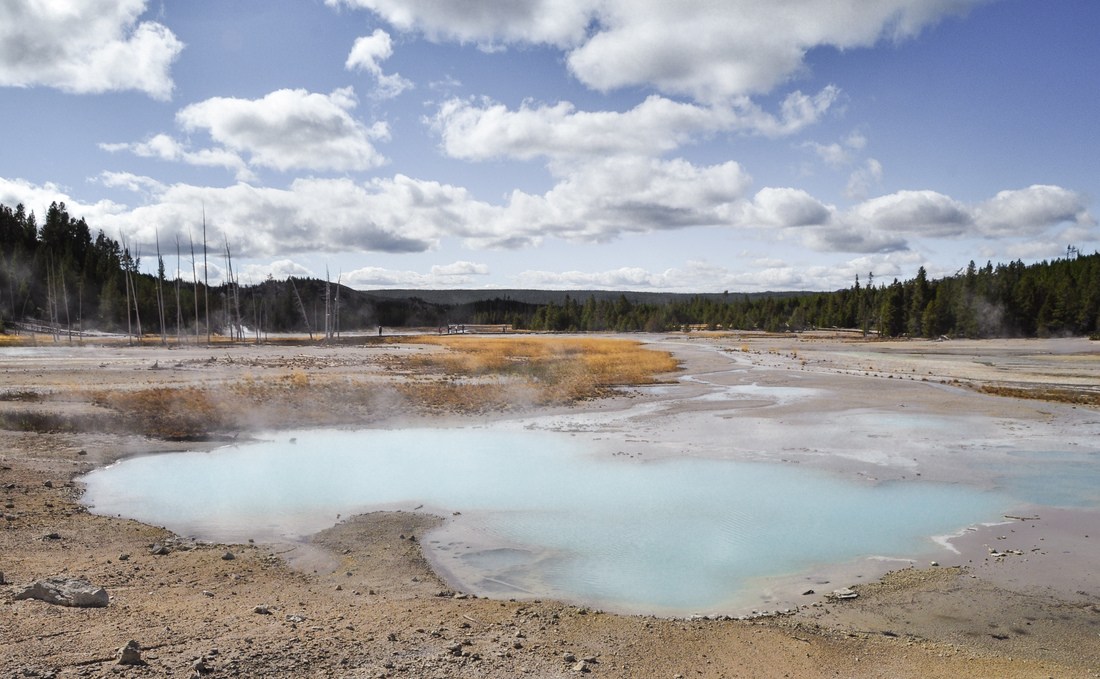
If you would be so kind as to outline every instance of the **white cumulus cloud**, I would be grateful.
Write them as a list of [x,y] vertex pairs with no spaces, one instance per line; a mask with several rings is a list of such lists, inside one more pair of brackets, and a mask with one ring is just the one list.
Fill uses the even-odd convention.
[[355,42],[345,64],[345,69],[363,71],[373,74],[377,82],[377,94],[384,98],[392,98],[413,87],[413,83],[398,74],[387,74],[383,72],[380,62],[387,60],[393,53],[392,37],[382,29],[376,29],[371,35],[358,38]]
[[249,164],[283,171],[296,170],[367,170],[381,165],[385,159],[374,146],[374,141],[389,139],[388,127],[382,122],[367,126],[352,116],[358,102],[352,88],[341,88],[327,95],[299,89],[276,90],[259,99],[217,97],[187,106],[178,112],[176,118],[179,125],[188,132],[205,131],[222,148],[248,157]]
[[360,289],[373,288],[450,288],[476,285],[479,277],[488,275],[489,271],[487,265],[464,261],[459,261],[451,264],[434,265],[427,274],[409,270],[397,270],[380,267],[364,267],[353,271],[346,275],[347,284]]
[[326,0],[328,5],[367,8],[400,31],[419,31],[433,40],[491,44],[549,44],[564,51],[569,69],[585,85],[598,91],[645,85],[668,94],[687,95],[699,101],[713,102],[774,89],[805,68],[805,54],[817,47],[848,49],[871,46],[882,40],[910,37],[948,14],[960,12],[985,0],[866,0],[862,2],[837,2],[833,0],[682,0],[674,3],[661,0],[471,0],[452,2],[439,0]]
[[138,20],[146,10],[147,0],[88,0],[57,2],[44,1],[6,0],[0,3],[0,86],[32,87],[44,86],[79,94],[137,90],[159,100],[170,99],[174,86],[169,69],[185,45],[167,28],[158,22]]
[[249,180],[254,175],[239,154],[222,148],[191,150],[184,144],[168,135],[162,133],[154,135],[143,142],[125,143],[100,143],[100,148],[111,153],[127,151],[139,157],[152,158],[174,162],[181,162],[195,166],[220,167],[233,171],[238,179]]
[[1068,222],[1086,225],[1095,225],[1095,220],[1087,211],[1086,203],[1079,194],[1057,186],[1043,185],[1034,185],[1024,189],[1000,191],[992,198],[978,206],[975,212],[975,221],[985,234],[992,235],[1036,235],[1052,224]]
[[787,97],[779,115],[768,113],[746,98],[739,98],[737,102],[708,106],[679,102],[654,94],[628,111],[578,111],[570,102],[559,102],[552,105],[525,103],[515,110],[486,99],[451,99],[443,103],[428,123],[440,135],[445,152],[453,157],[475,161],[503,157],[517,159],[579,157],[599,158],[612,154],[660,155],[706,135],[723,132],[742,132],[774,137],[792,134],[816,122],[836,98],[838,90],[831,85],[812,97],[796,92]]

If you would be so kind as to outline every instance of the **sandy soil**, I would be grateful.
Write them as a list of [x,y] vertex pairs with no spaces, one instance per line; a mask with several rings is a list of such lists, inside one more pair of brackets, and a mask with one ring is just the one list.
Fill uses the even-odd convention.
[[[125,519],[91,515],[81,504],[76,476],[128,455],[200,447],[121,433],[34,433],[16,425],[38,413],[108,422],[110,414],[81,396],[97,390],[230,385],[243,380],[278,381],[304,372],[316,380],[389,382],[393,352],[420,351],[406,346],[145,348],[48,346],[0,352],[0,411],[11,428],[0,431],[0,573],[0,676],[134,676],[561,677],[584,673],[613,677],[1100,677],[1100,528],[1096,511],[1023,507],[1003,524],[969,532],[951,542],[955,550],[884,575],[882,562],[862,561],[768,583],[760,609],[784,608],[807,579],[854,586],[860,597],[842,602],[800,597],[796,613],[750,619],[663,619],[609,614],[551,601],[499,601],[455,593],[433,573],[421,549],[422,538],[443,519],[403,511],[357,516],[317,535],[310,546],[206,544]],[[1005,459],[1005,444],[1064,445],[1095,454],[1100,415],[1096,408],[978,394],[979,385],[1050,386],[1088,392],[1100,385],[1100,347],[1085,340],[866,343],[831,337],[693,335],[649,338],[678,356],[685,368],[672,384],[595,402],[495,417],[520,418],[529,426],[598,432],[653,455],[722,455],[812,465],[872,482],[891,479],[961,480],[981,485]],[[36,579],[62,573],[106,587],[112,599],[107,608],[67,608],[13,597]],[[396,399],[338,411],[346,423],[419,419]],[[890,434],[894,412],[920,413],[931,423],[927,429]],[[144,666],[118,666],[116,651],[131,639],[141,644]],[[316,412],[307,405],[278,415],[286,428],[308,425]],[[754,392],[757,387],[798,388],[800,397],[783,400]]]

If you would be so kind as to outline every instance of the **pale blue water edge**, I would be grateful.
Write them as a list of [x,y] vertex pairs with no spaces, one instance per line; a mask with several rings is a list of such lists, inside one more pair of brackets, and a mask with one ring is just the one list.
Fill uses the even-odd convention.
[[338,517],[383,508],[424,508],[445,516],[462,512],[454,522],[468,527],[478,546],[426,539],[438,557],[501,586],[514,583],[515,590],[634,612],[684,613],[715,610],[738,597],[752,578],[800,572],[817,564],[840,563],[871,555],[912,557],[937,549],[930,537],[996,518],[1015,503],[1007,495],[961,486],[920,482],[867,483],[851,481],[800,466],[686,458],[646,461],[598,449],[585,438],[540,430],[426,429],[346,431],[325,430],[280,434],[273,441],[236,446],[207,453],[190,452],[133,458],[84,476],[85,500],[96,513],[127,516],[184,534],[223,541],[294,539],[334,525]]

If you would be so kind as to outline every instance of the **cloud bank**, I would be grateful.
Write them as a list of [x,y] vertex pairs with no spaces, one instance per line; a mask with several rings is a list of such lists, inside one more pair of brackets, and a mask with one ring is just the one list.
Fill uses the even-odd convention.
[[421,33],[432,40],[493,45],[550,45],[563,50],[570,72],[589,88],[603,91],[643,85],[667,94],[688,96],[699,102],[719,102],[743,95],[770,91],[805,68],[805,55],[815,47],[831,47],[843,50],[871,46],[882,40],[897,40],[910,37],[949,14],[961,12],[985,0],[866,0],[858,3],[827,0],[725,0],[684,0],[672,3],[661,0],[470,0],[458,3],[437,0],[325,0],[328,5],[368,9],[399,31]]

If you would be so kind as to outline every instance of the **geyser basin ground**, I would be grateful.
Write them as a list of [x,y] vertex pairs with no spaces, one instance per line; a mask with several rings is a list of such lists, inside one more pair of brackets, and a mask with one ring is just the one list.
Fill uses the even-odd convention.
[[[72,671],[111,654],[130,637],[159,649],[147,656],[159,674],[185,673],[215,645],[217,672],[259,675],[401,673],[410,676],[516,677],[572,674],[554,649],[600,656],[592,677],[731,675],[809,677],[862,676],[872,670],[895,677],[1084,677],[1100,666],[1096,607],[1100,590],[1100,514],[1086,498],[1011,512],[1028,519],[970,532],[951,542],[961,552],[939,559],[942,568],[930,568],[926,559],[877,583],[872,560],[839,574],[813,568],[809,582],[799,577],[794,602],[810,603],[800,592],[861,583],[860,598],[757,623],[664,621],[630,616],[584,615],[555,601],[456,600],[431,596],[441,588],[425,571],[418,546],[397,538],[433,521],[402,514],[375,514],[341,524],[317,539],[330,552],[308,554],[318,572],[295,573],[272,557],[298,558],[283,545],[231,547],[238,560],[222,561],[219,545],[153,557],[146,547],[168,536],[159,529],[95,515],[72,506],[81,491],[60,481],[135,454],[178,449],[178,445],[116,431],[87,434],[3,430],[0,441],[0,495],[14,517],[0,533],[0,559],[8,593],[38,577],[67,572],[108,587],[113,606],[90,617],[29,601],[12,602],[1,623],[0,667]],[[1100,344],[1085,339],[859,343],[808,335],[725,337],[679,334],[648,339],[675,350],[687,373],[705,381],[669,384],[625,397],[495,416],[542,430],[573,432],[644,460],[688,455],[809,467],[853,481],[934,481],[993,489],[1042,501],[1061,480],[1093,478],[1100,463],[1100,413],[1094,408],[990,396],[952,384],[1100,384]],[[0,409],[15,417],[30,409],[67,417],[78,391],[229,384],[248,379],[281,380],[301,369],[327,381],[360,379],[375,357],[408,351],[395,345],[286,347],[248,345],[214,351],[208,346],[73,350],[75,357],[23,358],[0,372],[5,393],[54,393],[42,402],[2,401]],[[460,666],[445,649],[457,639],[471,639],[484,660]],[[728,385],[755,385],[737,398],[691,399]],[[816,390],[780,404],[767,388],[786,386]],[[409,413],[397,411],[391,421],[365,420],[396,428],[409,422]],[[446,422],[469,426],[486,423],[481,415]],[[992,557],[987,548],[1021,551],[1023,556]],[[273,617],[250,612],[258,604],[272,605]],[[298,413],[294,428],[317,428]],[[303,615],[309,622],[295,626],[283,615]],[[417,420],[428,427],[441,424],[434,416]],[[326,555],[337,571],[320,570]],[[41,539],[56,530],[62,541]],[[444,640],[427,634],[444,628]],[[862,516],[845,530],[859,530]]]
[[551,597],[621,611],[678,615],[696,612],[739,612],[753,596],[745,590],[757,579],[870,556],[909,558],[936,551],[932,537],[997,517],[1014,503],[1006,495],[958,485],[918,482],[873,483],[846,479],[804,466],[681,457],[644,461],[585,436],[501,427],[345,431],[325,430],[273,434],[270,440],[203,453],[193,452],[133,458],[85,476],[86,501],[97,513],[123,515],[189,535],[229,542],[294,540],[332,525],[339,517],[377,509],[419,507],[451,518],[446,527],[423,538],[431,559],[459,588],[484,594]]

